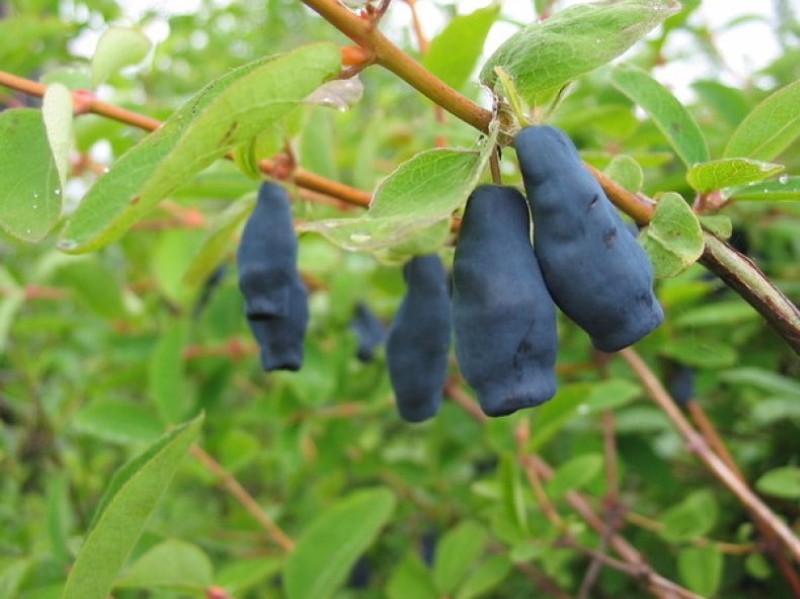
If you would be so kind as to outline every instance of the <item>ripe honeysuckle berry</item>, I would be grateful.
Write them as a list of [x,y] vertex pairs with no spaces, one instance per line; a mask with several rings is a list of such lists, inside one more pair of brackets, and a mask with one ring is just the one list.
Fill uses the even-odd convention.
[[239,285],[245,300],[245,313],[250,327],[260,347],[260,359],[263,370],[299,370],[303,360],[303,343],[309,316],[307,291],[297,268],[298,244],[292,220],[290,199],[284,188],[275,183],[265,182],[260,187],[256,205],[245,225],[237,254]]
[[456,358],[464,378],[475,389],[481,409],[489,416],[503,416],[524,408],[538,405],[552,398],[556,390],[555,364],[558,344],[555,307],[542,277],[530,240],[528,207],[522,194],[514,188],[484,185],[474,191],[467,203],[455,251],[453,271],[453,313]]
[[431,418],[437,413],[442,401],[444,385],[448,375],[448,361],[451,333],[451,311],[447,275],[441,259],[435,253],[413,257],[403,268],[407,289],[391,326],[387,342],[386,357],[391,383],[395,393],[397,409],[403,419],[410,422],[419,422]]
[[596,180],[584,167],[572,141],[562,130],[552,126],[531,126],[521,129],[515,140],[515,147],[535,225],[534,248],[546,283],[555,302],[564,313],[588,333],[596,348],[610,353],[632,344],[655,329],[663,320],[663,311],[653,291],[653,268],[646,253],[628,229]]

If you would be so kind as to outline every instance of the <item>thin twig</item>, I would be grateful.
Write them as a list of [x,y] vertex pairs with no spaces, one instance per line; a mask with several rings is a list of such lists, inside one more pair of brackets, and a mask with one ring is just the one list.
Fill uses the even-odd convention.
[[789,527],[772,512],[769,508],[710,448],[703,437],[694,429],[649,367],[634,349],[627,348],[620,351],[619,355],[629,364],[644,386],[650,396],[667,415],[687,442],[688,447],[697,454],[713,475],[727,487],[757,519],[762,520],[775,534],[790,552],[795,560],[800,560],[800,542]]
[[209,454],[197,445],[192,445],[190,449],[191,454],[200,461],[202,465],[219,478],[223,487],[235,497],[239,502],[259,523],[265,529],[269,535],[285,552],[289,553],[294,549],[295,543],[263,510],[255,500],[242,486],[231,473],[220,464]]

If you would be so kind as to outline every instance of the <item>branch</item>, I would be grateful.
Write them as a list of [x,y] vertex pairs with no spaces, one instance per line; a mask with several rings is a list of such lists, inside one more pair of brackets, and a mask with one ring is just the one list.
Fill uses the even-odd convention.
[[635,350],[627,348],[620,351],[619,355],[630,365],[651,397],[667,415],[689,446],[699,457],[715,477],[727,487],[753,515],[757,521],[761,521],[772,530],[790,552],[795,560],[800,560],[800,542],[791,529],[781,520],[769,508],[710,448],[703,437],[699,435],[679,409],[674,401],[648,366]]
[[285,552],[289,553],[294,549],[295,543],[263,510],[254,499],[229,472],[210,455],[197,445],[192,445],[190,449],[191,454],[201,462],[203,466],[219,478],[222,484],[259,523],[268,532],[270,536]]

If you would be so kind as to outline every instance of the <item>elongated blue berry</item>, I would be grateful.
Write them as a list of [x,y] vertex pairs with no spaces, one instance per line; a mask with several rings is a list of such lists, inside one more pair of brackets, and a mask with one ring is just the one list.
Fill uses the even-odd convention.
[[386,354],[391,383],[395,393],[397,408],[402,418],[410,422],[419,422],[432,417],[437,413],[443,399],[443,389],[448,373],[448,360],[451,332],[451,312],[446,271],[438,254],[430,254],[413,257],[403,268],[407,289],[389,332]]
[[521,129],[514,142],[535,224],[534,246],[545,281],[555,302],[567,316],[588,332],[594,345],[600,350],[612,352],[632,344],[656,328],[663,321],[663,311],[653,291],[653,270],[647,254],[627,228],[597,181],[583,166],[573,143],[563,131],[551,126],[531,126]]
[[558,344],[555,307],[542,277],[530,240],[528,207],[522,194],[514,188],[486,185],[476,189],[467,203],[455,252],[453,271],[453,314],[456,355],[462,375],[476,391],[481,408],[489,416],[503,416],[524,408],[538,405],[550,399],[556,392],[555,364]]
[[260,359],[263,370],[299,370],[303,360],[303,343],[309,316],[307,291],[297,268],[298,244],[292,220],[290,200],[286,191],[278,184],[266,182],[260,186],[256,205],[244,228],[237,256],[240,288],[245,298],[245,311],[248,323],[261,349]]

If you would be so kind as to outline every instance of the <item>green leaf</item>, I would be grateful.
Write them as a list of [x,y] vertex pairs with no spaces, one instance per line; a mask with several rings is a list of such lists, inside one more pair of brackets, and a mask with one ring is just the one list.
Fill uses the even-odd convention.
[[646,71],[630,65],[618,65],[612,72],[611,80],[614,86],[645,110],[684,163],[690,167],[696,163],[708,162],[709,152],[706,140],[699,126],[688,111],[669,90],[650,76]]
[[641,190],[644,182],[644,176],[643,169],[633,157],[626,154],[621,154],[614,157],[609,164],[604,170],[605,174],[627,189],[633,192],[637,192]]
[[733,227],[731,219],[727,215],[719,214],[709,214],[707,215],[698,215],[702,227],[716,236],[722,239],[728,239],[732,234]]
[[50,149],[59,175],[60,186],[63,190],[69,171],[69,155],[72,139],[73,111],[72,95],[68,88],[61,84],[56,83],[48,86],[43,97],[42,108],[42,116]]
[[10,332],[16,316],[20,308],[25,305],[26,295],[24,290],[11,275],[6,268],[0,265],[0,287],[4,290],[5,294],[0,301],[0,356],[4,353],[8,344]]
[[156,131],[123,155],[105,176],[101,177],[88,193],[68,223],[59,246],[64,252],[83,252],[94,250],[115,240],[166,196],[231,149],[238,146],[270,127],[303,101],[305,97],[323,82],[339,73],[340,51],[332,44],[322,43],[298,48],[286,54],[258,60],[226,74],[210,84],[174,114]]
[[469,14],[454,17],[441,32],[431,42],[429,49],[422,62],[425,67],[453,88],[460,89],[467,81],[481,55],[487,34],[498,16],[500,7],[498,3],[494,2],[488,6],[477,10]]
[[692,493],[680,503],[668,509],[659,519],[663,527],[660,531],[661,536],[672,542],[689,541],[702,536],[710,532],[716,523],[718,512],[717,502],[712,493],[706,489]]
[[213,583],[213,566],[207,554],[197,546],[177,539],[169,539],[153,547],[135,561],[122,577],[117,580],[114,586],[120,588],[167,589],[179,591],[201,591]]
[[62,599],[104,599],[110,591],[117,573],[139,538],[149,516],[157,504],[190,446],[198,436],[203,420],[203,415],[174,429],[155,443],[136,459],[121,468],[114,476],[99,507],[92,524],[67,579]]
[[150,39],[141,32],[133,28],[111,27],[100,36],[91,64],[92,72],[92,85],[95,86],[105,81],[123,67],[140,63],[147,55],[152,45]]
[[351,251],[380,251],[398,247],[407,242],[419,253],[435,251],[443,243],[448,230],[440,222],[449,220],[453,212],[462,206],[478,182],[491,152],[496,132],[483,145],[481,151],[473,151],[442,148],[424,151],[398,166],[377,188],[368,212],[358,218],[340,218],[308,222],[298,226],[298,230],[318,232],[338,246]]
[[748,157],[765,161],[772,160],[791,144],[800,134],[800,82],[795,81],[770,95],[755,107],[739,125],[730,138],[723,155],[727,157]]
[[126,445],[133,444],[150,443],[159,437],[163,430],[163,426],[155,415],[142,404],[119,400],[97,399],[82,406],[73,417],[72,424],[78,432],[87,434],[107,442],[118,443]]
[[772,201],[791,200],[796,201],[800,200],[800,176],[790,177],[784,175],[773,181],[768,181],[747,185],[726,190],[724,195],[729,198],[739,201]]
[[760,317],[751,305],[742,300],[733,300],[731,301],[719,302],[709,305],[695,307],[677,316],[674,322],[677,327],[690,329],[698,327],[741,324],[745,322],[759,320]]
[[735,127],[741,123],[749,111],[748,103],[740,90],[723,85],[717,81],[709,80],[694,81],[691,86],[697,93],[703,104],[714,110],[728,125]]
[[224,259],[234,246],[236,232],[239,230],[240,226],[252,211],[255,204],[255,195],[250,194],[245,198],[235,202],[229,206],[220,214],[216,216],[212,225],[191,263],[183,276],[183,283],[190,287],[196,288],[203,284]]
[[103,318],[111,319],[125,317],[126,311],[121,286],[117,272],[96,256],[78,257],[65,257],[65,262],[58,267],[57,276],[60,283],[71,290],[79,302]]
[[736,385],[744,385],[758,389],[770,394],[785,394],[788,396],[800,397],[800,382],[788,377],[769,371],[757,368],[748,367],[730,370],[721,374],[721,379],[726,382]]
[[756,488],[761,492],[773,496],[788,499],[796,499],[800,498],[800,468],[793,466],[786,466],[773,469],[762,475],[756,482]]
[[738,355],[734,348],[722,342],[693,335],[683,336],[665,343],[659,348],[660,353],[676,360],[689,366],[712,369],[729,367],[737,363]]
[[695,262],[702,254],[704,247],[704,240],[699,220],[690,207],[678,193],[668,192],[661,197],[652,218],[641,239],[643,245],[650,257],[656,278],[668,278],[678,275]]
[[533,415],[532,432],[527,447],[529,451],[535,452],[559,431],[565,425],[572,420],[579,408],[585,401],[592,388],[589,384],[578,383],[560,387],[554,398],[537,409]]
[[713,544],[701,546],[693,546],[682,548],[678,556],[678,568],[682,579],[691,590],[704,597],[710,597],[716,595],[721,581],[723,566],[723,553]]
[[178,321],[171,324],[159,338],[149,357],[148,370],[148,394],[150,399],[157,408],[163,423],[172,424],[179,422],[184,418],[191,405],[188,382],[185,377],[183,351],[187,337],[187,327],[185,322]]
[[329,597],[346,579],[348,573],[361,554],[373,543],[381,529],[388,521],[394,510],[396,501],[394,495],[386,488],[376,488],[355,492],[328,508],[305,529],[287,560],[284,572],[285,589],[289,599],[313,597]]
[[547,484],[548,493],[554,497],[560,497],[573,490],[579,490],[591,482],[602,473],[604,461],[603,455],[588,453],[571,458],[559,466]]
[[586,401],[587,413],[599,413],[604,410],[609,409],[615,409],[626,405],[641,395],[642,390],[639,385],[626,379],[614,378],[610,378],[592,385],[590,394]]
[[0,113],[0,208],[0,227],[10,235],[27,242],[37,242],[44,238],[59,218],[61,210],[61,189],[58,170],[50,148],[44,123],[40,110],[25,108],[6,110]]
[[496,555],[491,557],[468,575],[456,594],[456,599],[472,599],[490,591],[506,578],[512,567],[512,563],[506,555]]
[[406,599],[410,598],[419,599],[438,599],[439,595],[434,584],[431,572],[421,561],[417,555],[409,552],[394,570],[388,581],[386,590],[388,599]]
[[621,54],[670,15],[679,10],[679,4],[672,0],[623,0],[615,3],[601,2],[584,4],[570,7],[515,33],[490,57],[483,67],[480,76],[482,82],[493,89],[497,78],[495,67],[500,66],[512,77],[519,93],[531,104],[540,105],[571,80],[609,62]]
[[526,508],[518,462],[511,453],[503,453],[498,474],[503,504],[509,516],[510,521],[514,523],[520,534],[526,537],[529,533]]
[[488,533],[482,526],[471,520],[465,520],[444,535],[437,546],[433,575],[436,586],[440,594],[448,595],[455,591],[472,569],[474,563],[482,553],[488,538]]
[[782,165],[763,162],[745,158],[728,158],[707,162],[694,164],[689,169],[686,176],[686,180],[692,188],[703,193],[724,188],[763,180],[785,170]]
[[273,557],[261,557],[259,558],[241,558],[220,568],[215,578],[215,584],[223,587],[235,596],[245,595],[247,590],[278,573],[283,564],[281,558]]
[[18,558],[5,563],[0,566],[0,599],[14,599],[20,596],[18,591],[33,564],[31,560],[27,558]]

